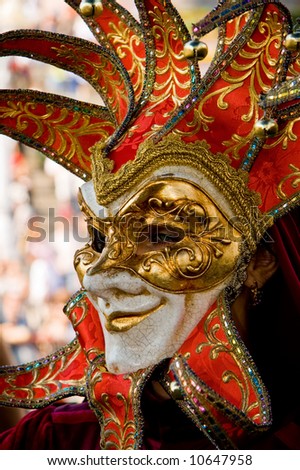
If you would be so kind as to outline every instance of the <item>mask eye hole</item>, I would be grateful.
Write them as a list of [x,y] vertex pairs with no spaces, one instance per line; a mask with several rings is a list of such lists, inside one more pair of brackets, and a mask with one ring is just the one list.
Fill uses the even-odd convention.
[[153,244],[158,244],[165,243],[172,244],[177,243],[180,241],[184,238],[184,234],[182,230],[178,228],[170,227],[166,226],[164,227],[154,226],[150,231],[149,236],[150,242]]
[[184,237],[184,231],[180,228],[166,225],[162,226],[156,225],[149,225],[140,233],[137,242],[140,243],[144,243],[154,245],[171,244],[175,244],[181,241]]
[[94,227],[91,227],[90,233],[91,233],[92,244],[91,245],[94,250],[99,253],[103,253],[102,252],[105,247],[106,239],[105,235]]

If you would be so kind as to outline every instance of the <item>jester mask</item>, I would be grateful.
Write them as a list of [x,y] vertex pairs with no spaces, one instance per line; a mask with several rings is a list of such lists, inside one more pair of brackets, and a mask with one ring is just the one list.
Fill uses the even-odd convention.
[[[142,392],[154,373],[160,385],[216,448],[234,449],[245,436],[267,429],[271,422],[270,398],[255,365],[232,320],[231,305],[245,280],[247,265],[268,228],[280,217],[298,204],[300,87],[299,31],[294,28],[288,10],[276,0],[246,1],[223,0],[204,18],[193,25],[191,35],[171,2],[163,0],[136,0],[139,21],[114,0],[84,2],[65,0],[88,24],[95,38],[95,43],[61,34],[38,31],[13,31],[0,35],[0,56],[19,55],[45,62],[72,72],[86,80],[101,96],[104,106],[96,105],[33,90],[0,90],[0,132],[35,148],[84,180],[77,197],[89,231],[90,241],[74,254],[74,265],[82,287],[65,306],[64,311],[74,328],[75,340],[51,355],[28,364],[0,369],[0,405],[40,408],[63,398],[75,395],[85,397],[100,422],[99,436],[101,449],[138,449],[142,447],[143,415],[141,409]],[[201,76],[198,62],[206,53],[205,35],[216,28],[219,32],[216,50],[208,70]]]

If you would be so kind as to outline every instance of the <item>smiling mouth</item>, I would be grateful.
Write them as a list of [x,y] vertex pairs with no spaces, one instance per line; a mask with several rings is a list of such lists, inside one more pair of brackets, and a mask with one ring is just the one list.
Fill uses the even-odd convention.
[[125,332],[137,325],[143,321],[148,317],[157,311],[166,304],[164,299],[160,304],[153,308],[139,314],[135,312],[125,312],[117,311],[108,316],[104,314],[106,321],[105,326],[108,332]]

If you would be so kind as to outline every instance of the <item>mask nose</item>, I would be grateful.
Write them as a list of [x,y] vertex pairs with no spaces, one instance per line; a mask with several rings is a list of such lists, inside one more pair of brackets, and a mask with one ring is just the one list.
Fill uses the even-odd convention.
[[86,273],[85,280],[85,287],[89,290],[93,290],[97,286],[101,286],[101,296],[106,294],[104,292],[113,293],[118,292],[129,295],[139,295],[145,292],[145,286],[143,282],[140,278],[135,275],[124,269],[116,269],[113,268],[105,270],[100,270],[95,274],[90,274],[90,270]]

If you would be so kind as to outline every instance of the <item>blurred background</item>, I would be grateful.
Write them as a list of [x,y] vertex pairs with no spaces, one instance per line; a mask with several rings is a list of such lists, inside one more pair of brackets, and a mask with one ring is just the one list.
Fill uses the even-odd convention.
[[[84,224],[77,205],[77,191],[82,182],[55,163],[46,159],[36,151],[0,135],[0,339],[5,338],[11,349],[13,363],[25,363],[50,353],[73,338],[73,331],[61,310],[69,297],[80,287],[73,266],[73,253],[87,241]],[[22,28],[38,29],[74,35],[94,40],[85,24],[63,0],[0,0],[0,32]],[[50,92],[100,104],[99,96],[80,78],[56,68],[18,57],[0,58],[1,88],[28,88]],[[216,3],[197,0],[173,0],[190,30],[192,22],[196,22]],[[30,241],[33,223],[46,231],[47,235],[43,241]],[[213,54],[216,37],[214,33],[207,39],[210,54],[206,63],[200,66],[206,68]],[[298,0],[284,1],[296,18],[300,9]],[[134,1],[119,1],[135,15]]]

